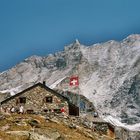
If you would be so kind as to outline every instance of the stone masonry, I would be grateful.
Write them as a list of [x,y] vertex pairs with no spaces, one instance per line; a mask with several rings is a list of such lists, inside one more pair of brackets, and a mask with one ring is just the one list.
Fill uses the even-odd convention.
[[[69,112],[69,106],[67,100],[64,99],[52,93],[51,91],[47,90],[43,87],[39,85],[36,86],[28,90],[23,91],[22,94],[17,94],[15,97],[1,103],[1,106],[4,108],[11,108],[12,106],[16,108],[17,110],[22,105],[24,107],[24,111],[31,111],[35,113],[43,113],[53,111],[60,112],[60,111],[64,106],[65,113],[68,114]],[[25,103],[21,102],[21,98],[24,98],[25,102],[24,100]],[[47,100],[48,97],[48,102]]]

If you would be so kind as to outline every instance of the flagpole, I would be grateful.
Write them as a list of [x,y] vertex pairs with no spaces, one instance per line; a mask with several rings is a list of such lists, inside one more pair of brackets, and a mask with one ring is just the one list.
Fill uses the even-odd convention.
[[81,101],[80,96],[79,82],[79,63],[78,66],[74,67],[76,68],[75,74],[76,75],[70,78],[70,82],[69,85],[71,86],[75,86],[79,89],[76,90],[77,93],[75,94],[77,101],[77,106],[79,109],[79,117],[80,115],[80,109],[81,111],[80,106],[80,99]]
[[79,117],[81,113],[80,104],[80,91],[78,87],[78,95],[79,93],[78,97],[79,107]]
[[79,79],[78,83],[79,81],[78,88],[78,100],[79,112],[79,117],[81,113],[80,104],[80,91],[79,87],[80,83],[80,78],[79,73],[80,75],[79,70],[79,63],[78,65],[78,81]]

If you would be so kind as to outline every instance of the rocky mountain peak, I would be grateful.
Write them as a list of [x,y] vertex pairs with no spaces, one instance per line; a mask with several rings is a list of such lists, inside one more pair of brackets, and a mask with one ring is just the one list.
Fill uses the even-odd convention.
[[80,49],[83,45],[82,46],[77,38],[73,43],[64,47],[64,51],[74,51],[79,50],[80,52]]
[[78,39],[75,39],[75,44],[80,45],[80,43]]
[[12,88],[14,92],[17,87],[17,92],[28,87],[30,85],[32,85],[40,81],[44,81],[45,80],[48,86],[53,87],[59,90],[72,91],[77,89],[69,87],[69,78],[73,75],[78,75],[79,79],[79,89],[80,93],[89,99],[95,106],[99,110],[100,115],[104,116],[103,114],[109,114],[125,123],[131,124],[136,124],[140,122],[140,103],[139,105],[140,97],[140,89],[139,85],[140,81],[140,35],[130,35],[125,39],[120,42],[112,40],[104,43],[100,43],[90,46],[85,46],[80,44],[78,40],[64,48],[64,51],[49,55],[45,57],[35,56],[26,59],[22,62],[9,70],[5,72],[0,74],[0,91],[9,90],[10,92]]

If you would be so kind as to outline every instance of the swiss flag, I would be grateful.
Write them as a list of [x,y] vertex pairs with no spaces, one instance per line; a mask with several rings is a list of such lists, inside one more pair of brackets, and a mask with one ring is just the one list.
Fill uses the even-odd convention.
[[77,76],[74,76],[70,78],[70,84],[69,82],[70,86],[78,86],[79,85],[79,81]]

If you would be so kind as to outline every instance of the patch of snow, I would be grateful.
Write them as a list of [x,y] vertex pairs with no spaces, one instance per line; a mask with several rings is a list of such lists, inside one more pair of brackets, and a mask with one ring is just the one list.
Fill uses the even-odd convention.
[[111,124],[115,126],[122,127],[131,131],[140,131],[140,123],[134,124],[132,125],[128,125],[120,122],[119,119],[116,118],[111,116],[106,116],[104,119],[105,121],[110,123]]
[[64,77],[60,79],[56,81],[56,82],[49,86],[49,88],[54,89],[60,82],[66,78],[67,77]]
[[8,71],[4,71],[0,73],[1,76],[3,74]]
[[9,92],[11,96],[12,96],[19,92],[21,87],[22,86],[18,86],[18,87],[5,90],[1,91],[0,92],[3,93],[8,93]]
[[136,123],[138,124],[130,125],[126,125],[126,126],[129,130],[136,131],[140,131],[140,123]]
[[122,127],[126,126],[122,123],[116,118],[109,115],[110,116],[105,117],[104,119],[105,121],[110,123],[115,126]]

